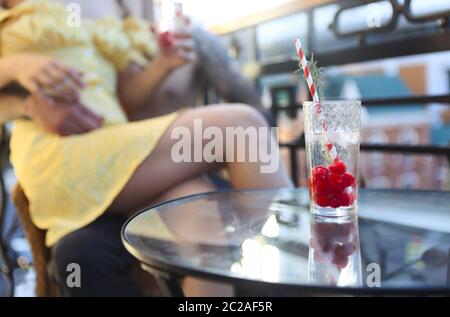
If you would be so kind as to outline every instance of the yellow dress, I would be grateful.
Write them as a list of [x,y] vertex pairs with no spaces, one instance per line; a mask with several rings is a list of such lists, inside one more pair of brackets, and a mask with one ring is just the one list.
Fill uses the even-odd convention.
[[85,105],[106,119],[102,128],[82,135],[63,137],[46,133],[29,120],[16,120],[11,140],[11,158],[18,180],[29,200],[31,217],[38,227],[47,230],[46,243],[49,247],[67,234],[88,224],[103,214],[143,160],[151,153],[161,136],[176,117],[176,113],[152,119],[135,122],[128,122],[115,94],[117,72],[131,61],[146,63],[145,55],[150,56],[154,51],[154,42],[147,24],[133,18],[123,22],[117,19],[109,18],[98,21],[83,21],[79,28],[67,23],[68,13],[63,5],[48,0],[28,0],[9,10],[0,11],[0,57],[21,52],[37,53],[52,56],[70,66],[83,72],[86,86],[82,93],[82,100]]

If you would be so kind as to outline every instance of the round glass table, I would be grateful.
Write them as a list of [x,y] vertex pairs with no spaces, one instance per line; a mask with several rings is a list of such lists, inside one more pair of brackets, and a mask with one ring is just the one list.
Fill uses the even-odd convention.
[[178,279],[188,276],[232,284],[237,295],[262,296],[330,294],[364,295],[368,294],[431,295],[450,295],[450,192],[387,190],[361,190],[358,201],[358,217],[353,216],[326,218],[310,214],[308,191],[304,189],[283,189],[279,190],[231,191],[199,194],[163,203],[140,212],[127,221],[122,230],[122,239],[127,249],[142,263],[143,267],[155,275],[165,295],[182,295]]

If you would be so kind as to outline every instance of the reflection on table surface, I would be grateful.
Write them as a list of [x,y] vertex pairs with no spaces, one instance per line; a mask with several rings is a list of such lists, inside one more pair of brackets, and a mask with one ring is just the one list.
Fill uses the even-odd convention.
[[230,192],[198,195],[163,204],[139,214],[130,220],[124,230],[124,239],[128,249],[144,263],[168,270],[183,270],[192,274],[197,272],[230,278],[242,278],[259,281],[293,285],[314,285],[340,287],[420,288],[450,288],[449,266],[450,246],[450,193],[411,191],[379,191],[361,190],[357,217],[325,218],[311,215],[309,211],[308,192],[303,189],[281,190]]

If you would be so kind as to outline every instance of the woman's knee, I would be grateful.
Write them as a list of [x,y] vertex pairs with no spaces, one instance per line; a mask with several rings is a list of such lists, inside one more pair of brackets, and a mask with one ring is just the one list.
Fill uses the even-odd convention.
[[208,106],[207,107],[195,108],[187,111],[179,118],[174,126],[192,126],[196,119],[201,119],[203,123],[203,128],[210,126],[216,126],[220,128],[242,126],[242,127],[249,126],[254,126],[258,127],[263,126],[267,126],[267,122],[263,115],[255,108],[245,104],[235,103],[230,104],[220,104]]
[[237,126],[240,122],[241,125],[255,126],[258,127],[268,125],[263,115],[258,110],[251,106],[246,104],[237,104],[231,104],[229,109],[233,109],[232,114],[235,120]]

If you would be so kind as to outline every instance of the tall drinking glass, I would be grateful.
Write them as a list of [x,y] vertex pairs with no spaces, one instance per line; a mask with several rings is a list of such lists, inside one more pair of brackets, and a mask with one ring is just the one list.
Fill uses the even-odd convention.
[[310,209],[312,213],[327,216],[341,216],[356,213],[358,189],[358,176],[361,117],[361,102],[353,100],[345,101],[321,101],[319,105],[313,102],[304,102],[303,107],[305,126],[305,134],[309,192],[310,190]]

